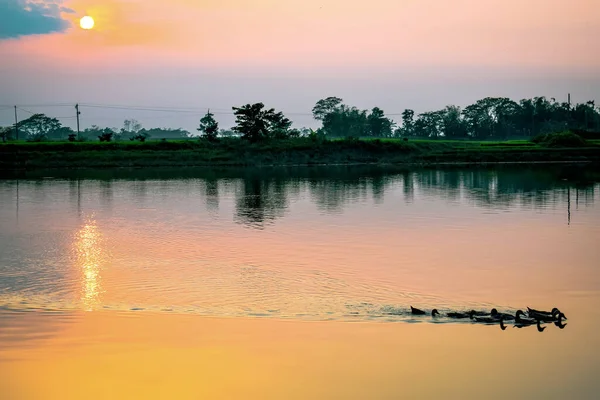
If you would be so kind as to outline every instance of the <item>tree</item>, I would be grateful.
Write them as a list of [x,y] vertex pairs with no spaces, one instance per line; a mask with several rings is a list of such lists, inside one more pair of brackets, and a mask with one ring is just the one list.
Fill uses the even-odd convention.
[[454,106],[450,105],[452,106],[448,106],[444,109],[444,113],[442,117],[442,127],[443,133],[445,138],[450,138],[454,139],[461,138],[466,138],[468,134],[467,126],[462,118],[462,115],[460,107]]
[[2,142],[6,142],[7,140],[11,140],[14,131],[14,127],[0,127],[0,137],[2,140]]
[[416,122],[414,131],[416,136],[425,137],[431,137],[436,138],[442,135],[443,129],[443,121],[444,111],[435,111],[433,112],[427,112],[419,114]]
[[401,132],[403,136],[413,136],[414,134],[414,111],[410,109],[405,109],[402,113],[402,128]]
[[289,119],[284,116],[282,112],[277,112],[273,109],[264,110],[264,103],[257,103],[255,104],[247,104],[241,107],[233,107],[234,114],[236,117],[236,125],[233,129],[233,131],[240,133],[244,139],[255,142],[272,138],[276,138],[280,139],[289,137],[289,129],[292,123]]
[[338,109],[342,105],[343,99],[336,97],[327,97],[327,98],[319,100],[313,108],[312,112],[314,119],[319,121],[323,121],[327,115],[332,113]]
[[203,137],[210,141],[216,141],[218,137],[218,132],[219,130],[217,121],[214,119],[214,115],[209,110],[204,117],[200,119],[200,124],[197,130],[203,133]]
[[122,127],[118,135],[114,131],[113,134],[115,140],[119,140],[122,138],[128,137],[129,139],[133,138],[138,137],[138,133],[142,130],[142,126],[137,120],[133,119],[125,119],[123,125],[123,129]]
[[370,132],[370,136],[379,137],[392,137],[392,130],[394,123],[389,119],[384,116],[384,111],[377,107],[374,107],[369,115],[368,114],[367,120]]
[[357,109],[356,107],[350,107],[343,104],[332,112],[326,115],[323,121],[323,126],[322,130],[326,136],[335,137],[358,138],[369,135],[370,132],[368,120],[366,111]]
[[142,127],[142,126],[137,120],[133,119],[126,119],[124,122],[122,131],[128,133],[136,133],[143,128]]
[[51,118],[43,114],[35,114],[28,118],[18,123],[19,129],[21,131],[25,134],[28,140],[45,140],[55,131],[61,128],[61,123],[55,118]]
[[[269,109],[265,114],[265,118],[268,122],[269,127],[268,127],[270,136],[277,139],[284,139],[290,137],[290,129],[292,121],[285,117],[282,112],[277,112],[273,109]],[[295,132],[293,136],[297,136]]]

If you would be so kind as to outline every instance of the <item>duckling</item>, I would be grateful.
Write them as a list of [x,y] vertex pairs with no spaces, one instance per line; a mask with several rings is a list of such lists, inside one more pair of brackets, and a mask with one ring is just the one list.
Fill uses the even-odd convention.
[[450,318],[462,319],[469,318],[475,313],[475,310],[472,310],[468,312],[451,312],[447,313],[447,316]]
[[513,320],[516,318],[510,314],[503,313],[499,313],[496,308],[493,308],[491,311],[491,315],[493,318],[500,319],[509,320]]
[[[409,306],[411,307],[411,313],[414,315],[424,315],[427,313],[424,311],[413,307],[413,306]],[[437,309],[433,309],[431,313],[432,318],[433,317],[436,317],[436,315],[440,315],[440,314]]]

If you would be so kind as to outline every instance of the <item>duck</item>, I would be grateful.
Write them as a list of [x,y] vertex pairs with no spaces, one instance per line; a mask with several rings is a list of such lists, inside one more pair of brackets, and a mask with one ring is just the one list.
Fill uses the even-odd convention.
[[562,321],[562,316],[561,318],[562,313],[560,314],[559,315],[558,320],[553,323],[559,328],[562,329],[568,324],[563,324]]
[[538,314],[534,313],[532,314],[528,314],[531,316],[536,320],[543,322],[554,322],[558,320],[559,319],[566,319],[563,313],[559,312],[558,313],[558,314],[549,315],[543,314]]
[[[411,310],[411,313],[414,315],[425,315],[426,313],[425,311],[415,308],[412,306],[410,306]],[[436,317],[436,315],[440,315],[439,311],[437,309],[433,309],[431,313],[432,317]]]
[[494,318],[498,319],[511,320],[515,320],[515,318],[513,315],[504,313],[499,313],[496,308],[493,308],[491,311],[491,316]]
[[[529,307],[527,307],[528,313],[529,316],[535,318],[536,315],[541,316],[549,317],[553,316],[556,318],[557,315],[561,313],[559,309],[555,307],[550,312],[546,311],[542,311],[533,309]],[[567,319],[565,315],[563,314],[564,319]]]
[[472,310],[473,315],[476,316],[489,316],[490,314],[490,312],[482,311],[478,311]]
[[473,310],[466,312],[451,312],[447,313],[447,316],[450,318],[461,319],[471,318],[471,316],[476,312]]
[[498,319],[488,316],[484,316],[480,317],[472,316],[471,319],[476,322],[481,323],[485,323],[490,324],[494,323],[494,324],[498,322]]
[[521,316],[525,316],[525,314],[522,310],[518,310],[516,313],[515,318],[515,323],[514,327],[521,328],[526,326],[530,326],[535,324],[540,321],[538,321],[531,319],[525,319],[521,318]]

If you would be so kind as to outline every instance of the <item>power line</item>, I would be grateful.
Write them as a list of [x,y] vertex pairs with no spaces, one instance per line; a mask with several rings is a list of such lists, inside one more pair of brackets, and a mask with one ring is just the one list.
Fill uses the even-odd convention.
[[[74,104],[70,103],[51,103],[47,104],[25,104],[17,105],[17,107],[21,107],[36,108],[45,107],[49,108],[56,107],[70,107]],[[7,108],[11,108],[15,106],[10,105],[0,105],[0,109]]]
[[18,109],[25,112],[30,114],[32,115],[37,114],[33,112],[29,110],[28,110],[20,107],[14,106]]
[[109,104],[95,103],[80,103],[81,106],[101,108],[115,108],[138,109],[147,109],[158,110],[171,111],[197,111],[204,112],[210,108],[211,110],[228,111],[230,110],[228,109],[209,107],[187,107],[165,106],[136,105]]

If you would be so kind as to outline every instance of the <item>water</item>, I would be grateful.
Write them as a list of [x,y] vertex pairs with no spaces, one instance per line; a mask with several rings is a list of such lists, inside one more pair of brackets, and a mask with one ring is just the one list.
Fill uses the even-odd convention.
[[[83,342],[102,343],[116,337],[116,330],[103,332],[100,326],[115,324],[131,341],[145,327],[125,328],[134,321],[159,321],[176,327],[181,318],[220,317],[239,321],[250,318],[281,330],[276,321],[316,321],[328,327],[305,332],[304,340],[317,343],[321,330],[335,331],[338,323],[360,322],[384,331],[405,322],[422,322],[430,326],[426,331],[404,330],[405,335],[435,339],[441,335],[454,338],[454,346],[472,346],[484,355],[487,344],[475,345],[482,331],[468,321],[411,316],[409,306],[442,311],[493,308],[514,313],[517,309],[558,307],[570,318],[564,331],[548,324],[545,334],[556,348],[563,348],[585,371],[578,384],[584,394],[595,385],[592,372],[599,372],[600,356],[584,347],[598,342],[593,332],[598,328],[600,237],[600,180],[592,167],[544,166],[481,169],[411,170],[377,167],[349,167],[225,170],[43,171],[0,181],[0,344],[0,362],[3,349],[12,348],[11,357],[20,358],[27,347],[36,343],[36,351]],[[515,345],[537,345],[525,335],[536,327],[510,331]],[[152,339],[153,346],[175,340]],[[384,343],[387,334],[368,339]],[[574,381],[564,385],[565,394],[573,389]],[[235,328],[221,328],[227,338]],[[545,387],[541,380],[533,392]],[[135,343],[146,343],[146,336]]]
[[38,179],[4,180],[0,185],[0,255],[0,307],[4,309],[56,311],[100,309],[186,313],[217,316],[251,316],[327,320],[332,319],[393,320],[406,318],[409,305],[442,310],[498,307],[511,311],[532,304],[548,308],[570,294],[594,292],[600,287],[600,275],[597,270],[600,212],[594,201],[598,196],[598,183],[564,181],[564,169],[434,170],[389,172],[378,168],[341,168],[329,169],[229,171],[214,174],[193,170],[183,177],[119,177],[112,179],[65,178],[48,176]]

